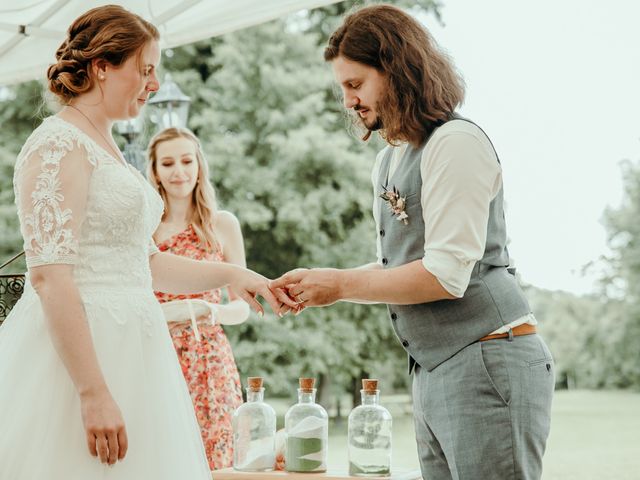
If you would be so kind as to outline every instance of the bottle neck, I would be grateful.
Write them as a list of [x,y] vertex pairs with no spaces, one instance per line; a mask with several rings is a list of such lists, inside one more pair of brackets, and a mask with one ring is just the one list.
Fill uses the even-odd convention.
[[247,389],[247,402],[262,402],[264,398],[264,388],[261,388],[258,390]]
[[316,391],[316,389],[312,389],[309,393],[309,391],[303,391],[299,387],[298,392],[298,403],[315,403]]
[[361,401],[362,405],[378,405],[379,403],[379,390],[375,390],[374,392],[366,391],[364,389],[360,391],[361,393]]

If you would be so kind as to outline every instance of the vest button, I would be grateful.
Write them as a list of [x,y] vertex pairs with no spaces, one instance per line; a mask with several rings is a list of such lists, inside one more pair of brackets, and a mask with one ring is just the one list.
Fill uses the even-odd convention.
[[389,264],[388,263],[388,259],[387,258],[383,258],[382,260],[382,264],[385,265]]
[[397,314],[396,313],[392,313],[391,315],[391,319],[394,320],[398,319],[397,318]]
[[383,237],[385,236],[385,230],[383,229],[382,228],[379,232],[380,236]]
[[403,340],[402,343],[402,344],[404,347],[408,347],[409,346],[409,342],[407,340]]

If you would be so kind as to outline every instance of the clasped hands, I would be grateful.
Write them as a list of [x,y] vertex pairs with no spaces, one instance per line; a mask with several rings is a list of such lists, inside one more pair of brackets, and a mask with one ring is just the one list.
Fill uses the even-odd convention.
[[341,279],[343,270],[325,268],[313,269],[299,269],[293,270],[274,280],[270,280],[263,276],[250,270],[239,268],[234,268],[232,278],[228,285],[229,289],[238,297],[248,303],[250,307],[262,316],[264,312],[263,307],[257,300],[258,296],[262,297],[270,306],[274,313],[281,317],[285,314],[291,312],[298,314],[306,307],[330,305],[341,299],[342,291]]
[[269,287],[276,297],[281,300],[281,306],[277,313],[281,316],[292,311],[296,315],[307,307],[315,307],[332,305],[342,298],[341,270],[330,268],[323,268],[307,269],[300,268],[288,272],[276,279],[269,282]]

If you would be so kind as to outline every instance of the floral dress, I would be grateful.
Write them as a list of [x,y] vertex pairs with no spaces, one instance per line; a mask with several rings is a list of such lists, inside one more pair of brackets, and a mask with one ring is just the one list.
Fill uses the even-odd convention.
[[[201,340],[197,340],[189,322],[170,325],[170,333],[191,395],[202,436],[209,465],[212,470],[232,466],[233,448],[232,413],[242,403],[241,384],[231,347],[221,325],[198,324]],[[217,245],[213,252],[208,252],[201,247],[196,233],[190,224],[187,229],[169,238],[158,245],[159,250],[198,260],[225,261],[221,250]],[[220,303],[222,290],[218,289],[199,294],[185,295],[173,295],[156,291],[156,298],[162,303],[174,300],[190,298],[200,298],[212,303]]]

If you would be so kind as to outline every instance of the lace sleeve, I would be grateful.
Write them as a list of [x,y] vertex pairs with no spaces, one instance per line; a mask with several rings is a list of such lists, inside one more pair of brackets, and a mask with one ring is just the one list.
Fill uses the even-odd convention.
[[27,144],[18,158],[14,178],[15,195],[28,268],[50,264],[77,264],[79,231],[84,219],[90,178],[93,168],[86,151],[71,139],[63,136],[50,135]]

